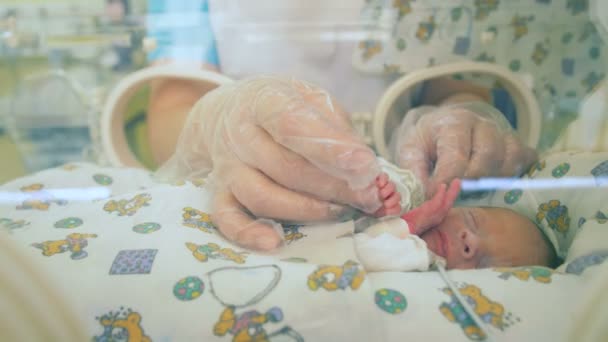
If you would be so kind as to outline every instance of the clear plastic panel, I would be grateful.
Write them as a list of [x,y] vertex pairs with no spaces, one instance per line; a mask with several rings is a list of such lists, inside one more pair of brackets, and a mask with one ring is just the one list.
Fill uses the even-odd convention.
[[[96,340],[331,340],[572,340],[573,336],[606,341],[604,317],[608,301],[600,289],[607,288],[608,229],[608,0],[178,0],[0,0],[0,224],[1,244],[20,244],[33,262],[24,273],[51,278],[66,299],[88,335]],[[21,279],[0,279],[0,298],[28,298],[28,293],[15,295]],[[3,336],[22,336],[24,330],[11,330],[11,320],[0,318]],[[415,254],[428,272],[410,272],[408,256]],[[584,304],[564,298],[563,293],[586,293]],[[52,308],[40,307],[44,314],[31,316],[48,324]],[[387,222],[400,229],[375,232],[374,225]],[[415,246],[413,253],[390,254],[403,246]],[[359,255],[357,241],[370,242]]]

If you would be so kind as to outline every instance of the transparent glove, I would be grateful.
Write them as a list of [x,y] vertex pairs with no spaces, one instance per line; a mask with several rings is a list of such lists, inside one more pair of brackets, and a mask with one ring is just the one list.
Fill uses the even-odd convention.
[[209,175],[214,193],[212,220],[226,237],[246,247],[263,250],[273,249],[281,243],[282,230],[274,220],[295,221],[313,221],[334,220],[342,217],[354,208],[373,214],[381,205],[374,179],[381,173],[374,153],[353,130],[347,114],[328,93],[319,88],[301,81],[263,76],[224,85],[205,95],[193,108],[180,135],[175,153],[158,172],[159,178],[167,180],[192,179]]
[[427,106],[416,108],[409,111],[400,125],[392,135],[391,153],[397,165],[403,168],[412,170],[425,186],[426,197],[430,198],[442,182],[447,184],[455,178],[508,177],[521,175],[538,158],[535,150],[525,145],[500,112],[488,104],[481,102],[469,102],[437,107]]

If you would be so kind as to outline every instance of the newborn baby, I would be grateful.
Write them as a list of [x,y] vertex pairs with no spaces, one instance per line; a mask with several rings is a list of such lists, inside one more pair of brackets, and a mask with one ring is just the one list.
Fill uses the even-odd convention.
[[[369,227],[355,236],[357,251],[365,268],[370,271],[425,270],[437,260],[444,260],[447,269],[463,269],[533,265],[553,266],[556,256],[552,246],[533,222],[509,209],[485,207],[467,208],[452,208],[460,190],[460,180],[455,180],[448,186],[442,185],[433,198],[398,218],[384,219]],[[398,215],[401,208],[395,201],[402,196],[395,191],[396,185],[383,173],[375,182],[385,206],[378,212],[388,215]]]

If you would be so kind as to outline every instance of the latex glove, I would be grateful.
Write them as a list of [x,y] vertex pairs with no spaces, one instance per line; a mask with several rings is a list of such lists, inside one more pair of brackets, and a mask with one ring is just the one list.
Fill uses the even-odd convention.
[[535,150],[525,145],[519,138],[501,113],[489,105],[481,102],[474,102],[437,107],[428,106],[413,109],[408,112],[399,128],[393,133],[391,145],[393,158],[400,167],[412,170],[424,184],[427,198],[431,197],[441,183],[448,183],[455,178],[505,177],[520,176],[538,158]]
[[240,81],[222,86],[205,95],[193,108],[180,135],[175,154],[158,172],[159,177],[166,180],[190,179],[207,176],[213,168],[211,177],[214,195],[212,221],[226,237],[246,247],[262,250],[273,249],[281,244],[282,230],[274,220],[303,221],[337,220],[354,207],[371,214],[382,206],[374,180],[381,173],[374,153],[353,130],[347,114],[328,93],[317,87],[301,81],[264,76]]
[[426,202],[401,216],[401,218],[407,223],[409,230],[412,234],[419,235],[442,222],[452,207],[458,196],[461,188],[461,182],[459,179],[455,179],[450,183],[449,187],[445,184],[440,184],[434,196]]

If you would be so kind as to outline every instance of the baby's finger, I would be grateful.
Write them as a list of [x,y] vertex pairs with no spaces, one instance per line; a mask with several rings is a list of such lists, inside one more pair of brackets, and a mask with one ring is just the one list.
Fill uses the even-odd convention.
[[425,202],[420,206],[412,210],[401,216],[410,226],[410,230],[415,234],[421,234],[425,231],[441,221],[444,215],[442,211],[445,202],[446,194],[446,184],[440,184],[433,198]]
[[245,210],[231,193],[227,192],[215,193],[214,200],[213,211],[211,217],[214,223],[226,238],[244,247],[258,250],[267,251],[275,249],[282,243],[282,238],[276,227],[268,220],[266,222],[253,219]]
[[346,207],[314,198],[305,194],[289,190],[275,183],[259,171],[248,167],[243,167],[237,172],[238,176],[231,184],[230,188],[236,199],[250,212],[255,216],[281,220],[304,221],[321,221],[334,220],[338,218],[348,210]]
[[462,182],[460,179],[454,179],[450,184],[447,190],[443,199],[442,209],[443,213],[447,215],[447,213],[453,206],[458,197],[461,190],[461,186]]
[[413,227],[410,227],[410,231],[415,234],[419,235],[441,223],[449,212],[458,196],[461,187],[461,183],[460,179],[455,179],[450,183],[449,188],[444,184],[440,184],[435,194],[432,199],[424,203],[419,207],[403,215],[402,217],[407,223],[414,222]]

